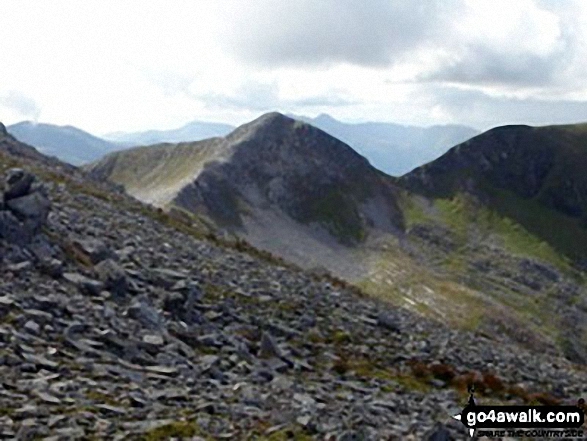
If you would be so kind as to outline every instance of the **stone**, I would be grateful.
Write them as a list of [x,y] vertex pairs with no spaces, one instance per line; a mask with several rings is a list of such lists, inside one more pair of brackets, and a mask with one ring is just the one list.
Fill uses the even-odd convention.
[[96,273],[99,280],[104,283],[104,288],[108,290],[114,295],[121,296],[126,293],[128,286],[126,273],[122,267],[112,259],[109,258],[102,261],[95,266],[94,270]]
[[400,333],[401,331],[398,320],[390,314],[385,312],[380,312],[377,317],[377,322],[378,326],[379,326],[396,333]]
[[72,242],[72,244],[77,251],[84,255],[89,259],[91,263],[95,265],[104,260],[110,258],[114,258],[115,254],[110,250],[102,240],[93,238],[88,239],[77,239]]
[[6,270],[11,272],[15,274],[19,274],[28,270],[32,268],[33,264],[29,261],[26,261],[15,264],[7,265]]
[[9,211],[0,211],[0,239],[4,239],[8,242],[21,246],[23,246],[29,242],[30,242],[31,236],[30,232],[26,231],[16,217]]
[[81,274],[77,273],[64,273],[63,278],[67,281],[77,286],[79,290],[83,293],[88,294],[94,296],[98,296],[104,288],[104,284],[99,281],[91,279]]
[[62,401],[58,398],[54,396],[44,392],[38,392],[37,395],[41,400],[47,403],[52,404],[58,405],[62,403]]
[[184,295],[178,292],[169,292],[165,294],[162,304],[164,311],[171,313],[173,317],[179,317],[185,313],[184,306],[185,300]]
[[445,426],[441,424],[437,424],[432,430],[425,438],[428,441],[450,441],[454,440],[450,433]]
[[27,332],[32,333],[30,334],[38,335],[40,331],[40,327],[35,321],[31,320],[30,320],[25,323],[24,328]]
[[38,266],[41,272],[55,279],[60,278],[63,274],[64,267],[64,263],[60,260],[55,258],[51,258],[47,259],[39,260]]
[[258,356],[266,359],[275,357],[279,358],[281,355],[281,351],[277,344],[271,335],[263,331],[261,339]]
[[25,228],[33,234],[36,234],[46,222],[51,207],[51,203],[46,196],[39,192],[36,192],[31,194],[9,200],[6,204],[8,208],[16,218],[23,222]]
[[159,335],[150,334],[149,335],[145,335],[142,339],[143,343],[154,346],[161,346],[165,343],[163,337]]
[[4,193],[4,201],[8,201],[12,199],[18,198],[29,194],[31,186],[35,179],[33,175],[21,169],[13,168],[8,171],[5,183],[6,183],[6,189]]
[[161,329],[163,326],[163,319],[157,310],[149,305],[142,301],[136,300],[128,309],[128,316],[138,321],[145,327],[149,329]]

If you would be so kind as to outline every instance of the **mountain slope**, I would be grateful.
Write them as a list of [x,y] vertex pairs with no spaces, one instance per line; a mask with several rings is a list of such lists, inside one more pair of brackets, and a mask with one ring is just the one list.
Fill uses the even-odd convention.
[[370,294],[458,327],[481,330],[489,335],[505,334],[534,349],[558,348],[574,360],[587,361],[587,327],[579,324],[587,323],[586,290],[583,273],[572,266],[565,255],[511,217],[506,216],[471,192],[433,196],[417,186],[418,179],[405,177],[398,182],[412,190],[401,189],[397,180],[378,171],[348,146],[313,126],[276,114],[268,114],[237,129],[226,137],[192,143],[137,148],[112,154],[87,168],[94,177],[123,185],[130,194],[168,210],[205,218],[230,237],[234,236],[307,269],[329,272],[361,287]]
[[8,132],[21,141],[25,143],[33,146],[46,155],[53,156],[71,164],[78,165],[96,160],[108,153],[122,148],[119,145],[108,142],[77,128],[70,126],[58,126],[50,124],[36,123],[25,121],[7,127]]
[[451,147],[468,139],[479,133],[470,127],[458,125],[449,125],[425,127],[407,126],[389,123],[377,123],[371,122],[352,124],[341,122],[329,116],[323,114],[315,118],[295,117],[315,126],[346,143],[368,159],[377,168],[393,176],[400,176],[421,165],[438,158]]
[[[159,212],[91,180],[74,168],[63,169],[24,154],[29,148],[17,145],[0,132],[0,175],[4,184],[9,167],[21,167],[44,183],[51,211],[39,233],[25,245],[0,237],[0,377],[0,433],[3,438],[126,439],[309,439],[464,439],[465,427],[451,418],[467,404],[467,386],[474,383],[479,404],[575,404],[587,379],[585,369],[564,359],[551,350],[530,351],[500,333],[489,334],[455,330],[440,322],[370,299],[340,281],[307,273],[261,255],[244,253],[220,241],[205,239],[186,223],[171,221]],[[13,208],[1,206],[0,219],[10,218]],[[18,183],[11,180],[2,189],[1,198]]]
[[310,125],[273,113],[240,127],[224,138],[219,138],[193,143],[147,147],[112,154],[88,168],[95,176],[123,185],[131,194],[160,206],[174,205],[190,211],[205,214],[221,225],[246,231],[245,223],[265,221],[265,214],[292,219],[300,224],[316,226],[316,235],[326,234],[348,244],[362,241],[369,230],[380,229],[389,232],[401,226],[401,219],[394,198],[394,188],[389,179],[371,167],[367,161],[344,144]]
[[408,188],[436,198],[451,198],[460,193],[474,195],[485,205],[512,219],[569,258],[579,261],[587,257],[587,177],[584,172],[587,166],[587,134],[586,125],[540,127],[514,126],[501,127],[489,131],[453,148],[439,159],[417,169],[401,178],[400,182]]
[[176,129],[166,130],[151,130],[139,132],[132,132],[130,133],[120,132],[104,135],[104,139],[128,146],[150,145],[162,143],[170,143],[191,142],[214,137],[225,136],[235,128],[227,124],[208,122],[194,121]]

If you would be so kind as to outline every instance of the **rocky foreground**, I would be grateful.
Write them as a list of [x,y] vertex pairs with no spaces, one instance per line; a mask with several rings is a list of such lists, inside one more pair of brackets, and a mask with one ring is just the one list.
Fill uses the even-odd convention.
[[[443,325],[369,299],[334,279],[320,278],[270,260],[197,237],[184,228],[176,228],[159,213],[123,196],[112,194],[68,174],[48,171],[27,160],[28,169],[6,171],[0,218],[0,437],[24,439],[274,439],[376,440],[381,439],[420,439],[443,440],[466,437],[463,426],[450,418],[466,404],[466,386],[474,382],[480,403],[574,403],[584,392],[587,376],[584,369],[552,354],[530,353],[496,336],[484,336],[450,330]],[[22,165],[22,161],[0,155],[0,163]],[[43,175],[44,185],[27,171],[32,168]]]

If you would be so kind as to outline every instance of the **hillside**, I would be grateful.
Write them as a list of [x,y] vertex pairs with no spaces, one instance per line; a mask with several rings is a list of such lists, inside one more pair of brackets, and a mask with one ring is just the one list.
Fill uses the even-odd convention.
[[318,129],[276,113],[271,113],[240,127],[225,137],[198,142],[138,148],[112,154],[87,168],[93,176],[123,185],[128,192],[142,200],[165,208],[176,207],[208,217],[217,224],[246,236],[254,243],[257,232],[262,236],[287,240],[285,223],[297,224],[297,232],[311,240],[333,247],[361,242],[370,234],[377,231],[388,233],[400,229],[402,222],[395,200],[394,188],[390,179],[376,170],[363,158],[346,145]]
[[484,205],[513,220],[564,255],[580,264],[587,256],[587,178],[584,172],[587,162],[587,131],[583,125],[541,127],[511,126],[496,128],[455,147],[436,161],[425,165],[402,177],[401,183],[410,189],[436,198],[453,198],[459,194],[473,195]]
[[408,126],[390,123],[367,122],[363,123],[345,123],[337,120],[328,115],[322,114],[315,118],[299,117],[294,117],[315,126],[346,143],[366,158],[377,168],[393,176],[400,176],[415,168],[433,160],[445,153],[449,148],[478,134],[476,130],[469,127],[458,125],[447,125],[426,127]]
[[70,126],[62,126],[24,121],[7,127],[7,131],[20,141],[35,147],[44,154],[50,156],[55,156],[61,160],[74,165],[78,165],[96,160],[108,153],[122,148],[117,144],[108,142],[77,128]]
[[[293,439],[449,439],[465,437],[464,427],[450,417],[464,408],[467,384],[475,383],[478,401],[513,404],[532,403],[575,403],[587,378],[584,370],[550,350],[528,351],[506,335],[453,330],[448,325],[370,298],[335,279],[307,273],[248,247],[248,252],[203,234],[182,219],[168,216],[54,161],[47,161],[0,133],[0,174],[3,178],[2,198],[8,203],[0,207],[0,338],[0,435],[7,438],[124,439],[160,440],[174,438],[289,440]],[[233,142],[254,139],[256,124],[234,133]],[[40,210],[21,211],[26,200]],[[1,227],[11,224],[17,229],[8,230]]]
[[314,127],[277,114],[269,114],[237,129],[226,137],[194,143],[145,147],[112,154],[87,168],[93,177],[123,185],[131,195],[169,211],[180,212],[214,227],[228,237],[236,237],[307,269],[320,273],[326,271],[361,287],[366,293],[461,328],[482,330],[488,334],[505,334],[533,349],[557,348],[573,360],[587,362],[587,347],[582,336],[587,335],[584,275],[559,250],[543,240],[515,219],[505,215],[470,192],[433,197],[415,184],[409,192],[398,185],[408,186],[413,178],[408,176],[399,181],[378,171],[348,146]]

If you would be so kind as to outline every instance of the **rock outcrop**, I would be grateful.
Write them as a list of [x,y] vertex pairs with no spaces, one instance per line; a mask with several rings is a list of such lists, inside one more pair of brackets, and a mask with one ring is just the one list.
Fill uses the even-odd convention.
[[0,206],[0,237],[11,243],[24,246],[30,243],[39,232],[47,220],[50,209],[50,203],[45,193],[43,186],[36,182],[33,175],[20,169],[12,169],[7,174],[2,202]]

